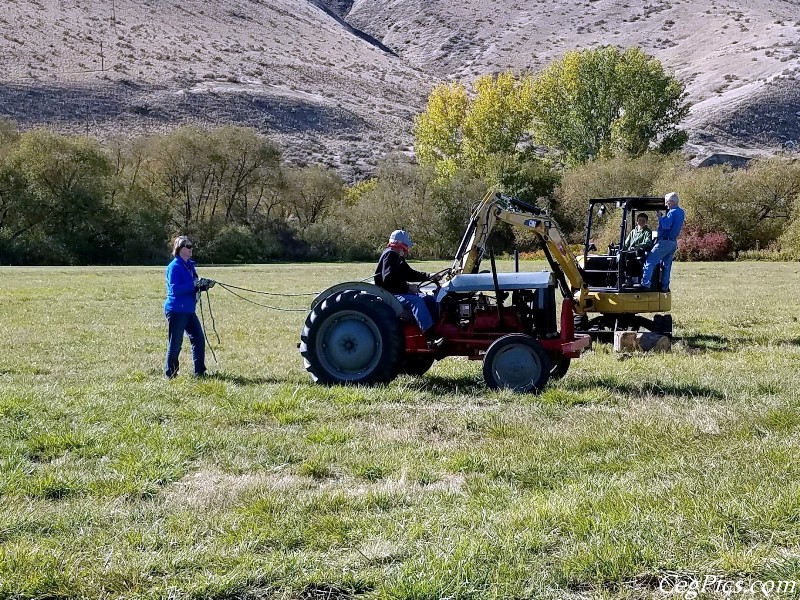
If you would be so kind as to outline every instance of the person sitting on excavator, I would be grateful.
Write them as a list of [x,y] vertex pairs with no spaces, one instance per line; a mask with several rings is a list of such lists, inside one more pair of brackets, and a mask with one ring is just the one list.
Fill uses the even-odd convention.
[[408,282],[434,281],[435,275],[415,270],[405,261],[413,244],[409,235],[405,230],[395,230],[390,235],[388,245],[381,255],[374,274],[374,284],[393,294],[405,308],[410,309],[421,330],[425,333],[429,340],[432,339],[434,316],[438,312],[435,298],[428,294],[421,294],[418,286]]
[[651,230],[648,225],[648,215],[645,213],[639,213],[636,218],[637,224],[635,228],[631,230],[625,239],[622,248],[623,252],[620,255],[620,260],[624,261],[623,265],[623,269],[626,275],[625,283],[625,287],[632,285],[638,284],[639,280],[643,273],[643,262],[646,255],[652,247],[653,243],[653,235]]
[[648,215],[645,213],[639,213],[637,216],[637,224],[635,228],[630,231],[624,241],[623,250],[634,250],[640,248],[648,252],[653,244],[653,238],[652,231],[648,225]]

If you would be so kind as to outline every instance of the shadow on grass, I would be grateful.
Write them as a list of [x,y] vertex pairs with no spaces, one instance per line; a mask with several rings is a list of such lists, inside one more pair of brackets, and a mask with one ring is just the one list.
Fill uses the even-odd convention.
[[487,393],[491,391],[481,379],[477,379],[473,376],[464,375],[462,376],[446,376],[427,374],[419,381],[422,382],[421,387],[435,393],[452,394],[463,393],[467,392],[472,393],[476,392]]
[[714,334],[694,334],[674,339],[677,341],[681,341],[685,343],[688,348],[698,351],[732,351],[738,346],[748,342],[743,339],[738,339],[730,340],[727,336]]
[[[652,395],[656,396],[699,397],[709,398],[717,400],[724,400],[726,396],[724,392],[718,389],[704,385],[688,383],[659,383],[643,381],[635,384],[625,383],[611,376],[603,376],[594,378],[576,379],[566,378],[563,383],[563,389],[573,392],[581,392],[601,388],[615,394],[635,396]],[[492,392],[483,381],[472,376],[451,377],[427,374],[422,381],[421,388],[436,394],[456,394],[460,393],[479,394],[483,395]]]
[[18,368],[4,368],[0,369],[0,375],[46,375],[50,374],[50,370],[36,367],[23,366]]
[[697,576],[690,573],[682,574],[683,573],[663,571],[665,572],[654,572],[641,574],[624,580],[611,578],[599,581],[572,580],[567,582],[565,587],[571,591],[586,594],[596,595],[601,590],[614,593],[618,593],[624,590],[645,590],[649,591],[662,590],[667,586],[671,589],[680,584],[689,589],[692,582],[696,582]]
[[[190,381],[220,381],[242,386],[258,385],[277,384],[281,385],[293,382],[288,378],[284,378],[261,376],[248,376],[222,371],[208,372],[202,377],[196,377],[192,375],[191,371],[187,374],[180,373],[174,381],[184,379]],[[162,371],[158,369],[151,369],[149,372],[151,376],[156,377],[163,378],[164,376]]]
[[691,352],[734,352],[752,346],[763,345],[767,344],[772,345],[778,345],[785,344],[791,346],[800,347],[800,338],[775,338],[771,337],[767,338],[755,337],[729,337],[724,335],[714,334],[694,334],[685,336],[673,338],[675,342],[683,342]]
[[564,387],[572,391],[584,391],[600,387],[614,393],[636,396],[650,395],[661,396],[692,397],[701,397],[722,400],[727,396],[721,391],[712,387],[689,383],[665,383],[643,382],[636,384],[630,384],[622,382],[613,377],[607,376],[588,379],[565,380]]
[[206,375],[203,379],[222,381],[242,386],[274,384],[285,384],[291,382],[287,379],[283,378],[256,376],[248,376],[225,372],[213,372]]
[[296,597],[299,600],[348,600],[371,591],[375,588],[364,582],[356,582],[356,585],[348,584],[343,585],[326,583],[311,583],[305,586]]

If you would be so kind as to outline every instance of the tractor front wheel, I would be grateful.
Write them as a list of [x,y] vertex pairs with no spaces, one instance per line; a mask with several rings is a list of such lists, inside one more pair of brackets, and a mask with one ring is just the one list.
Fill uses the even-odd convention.
[[525,392],[538,393],[544,388],[551,374],[551,362],[546,352],[535,338],[524,334],[510,334],[499,338],[489,347],[483,362],[483,375],[488,386],[493,389],[507,388],[517,392]]

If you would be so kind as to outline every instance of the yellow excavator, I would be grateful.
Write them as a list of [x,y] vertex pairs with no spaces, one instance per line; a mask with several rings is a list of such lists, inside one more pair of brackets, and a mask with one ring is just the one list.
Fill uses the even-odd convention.
[[[624,240],[630,223],[635,223],[638,212],[664,210],[664,198],[644,196],[590,199],[582,257],[573,253],[553,216],[546,210],[498,192],[488,192],[474,210],[449,273],[451,277],[461,273],[478,273],[487,248],[488,237],[497,222],[505,222],[533,233],[542,243],[543,250],[563,296],[573,301],[576,333],[588,333],[597,339],[616,330],[633,330],[644,329],[672,336],[672,319],[670,314],[657,314],[650,319],[642,313],[662,313],[671,310],[671,294],[667,291],[641,291],[635,284],[642,275],[645,253],[642,249],[624,249]],[[608,253],[599,253],[591,240],[596,215],[606,216],[610,208],[620,210],[619,242],[608,245]],[[656,269],[655,281],[660,281],[660,269]]]

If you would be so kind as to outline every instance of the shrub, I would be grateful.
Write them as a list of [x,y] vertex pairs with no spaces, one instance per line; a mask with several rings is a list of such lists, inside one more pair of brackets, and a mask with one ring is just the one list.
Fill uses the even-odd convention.
[[726,233],[718,231],[704,232],[687,224],[678,240],[678,246],[675,256],[676,260],[685,261],[720,261],[729,259],[730,249],[730,242]]
[[743,251],[738,254],[737,260],[742,261],[758,261],[777,262],[800,261],[800,250],[794,249],[780,249],[771,247],[767,249]]
[[250,263],[257,262],[262,259],[265,252],[258,236],[249,228],[237,225],[225,225],[217,234],[202,250],[202,258],[206,261],[220,264],[231,263]]

